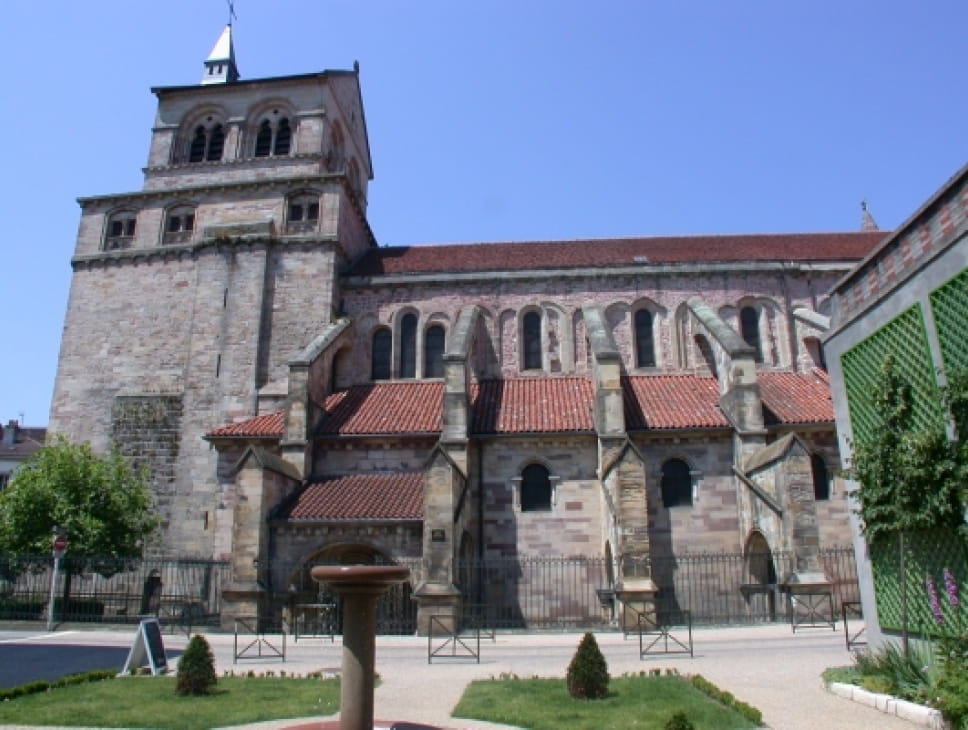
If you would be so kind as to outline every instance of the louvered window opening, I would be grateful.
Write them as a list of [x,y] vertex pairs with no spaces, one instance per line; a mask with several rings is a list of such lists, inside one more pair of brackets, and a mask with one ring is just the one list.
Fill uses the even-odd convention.
[[216,124],[209,129],[200,124],[196,129],[191,144],[189,154],[189,162],[193,163],[205,161],[216,161],[221,160],[224,146],[224,131],[221,124]]

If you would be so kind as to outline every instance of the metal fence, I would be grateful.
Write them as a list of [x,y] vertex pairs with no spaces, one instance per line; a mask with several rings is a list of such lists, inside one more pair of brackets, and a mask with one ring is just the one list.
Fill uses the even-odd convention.
[[[156,615],[164,621],[196,625],[217,625],[221,608],[220,601],[223,585],[228,583],[230,566],[228,562],[178,559],[125,559],[111,558],[89,559],[66,557],[61,560],[56,584],[53,588],[55,621],[77,621],[118,623],[137,622],[142,615]],[[53,559],[45,556],[30,557],[0,557],[0,620],[40,620],[47,617],[53,569]]]
[[[464,605],[474,613],[476,626],[486,629],[553,629],[614,626],[616,606],[608,576],[614,574],[605,558],[520,557],[457,561],[454,572]],[[79,562],[65,557],[55,591],[55,621],[134,622],[147,613],[173,624],[219,625],[222,587],[228,584],[231,569],[227,562],[191,560],[104,560]],[[694,624],[740,624],[791,620],[789,600],[781,584],[751,582],[748,558],[740,553],[694,553],[622,566],[626,574],[649,576],[656,584],[659,611],[689,611]],[[290,626],[302,626],[301,635],[341,633],[342,607],[340,599],[308,576],[308,567],[297,582],[268,596],[264,609],[268,616],[286,616]],[[0,558],[0,620],[41,620],[46,618],[52,566],[51,558]],[[395,586],[378,601],[377,627],[380,634],[415,634],[418,614],[410,583]],[[821,550],[820,559],[831,586],[834,615],[840,615],[843,603],[859,601],[854,555],[850,547]],[[792,555],[773,552],[774,576],[786,576],[793,568]],[[417,576],[422,571],[420,559],[404,561]],[[325,621],[319,621],[320,605],[326,606]]]
[[[612,623],[615,608],[613,586],[608,583],[609,567],[605,559],[591,558],[518,557],[514,558],[459,561],[456,571],[464,602],[484,607],[486,622],[497,628],[549,628],[592,626]],[[624,566],[627,574],[651,577],[657,587],[657,609],[666,612],[689,611],[695,624],[749,623],[791,620],[790,604],[781,584],[750,582],[748,558],[740,553],[696,553],[664,558],[655,558]],[[855,562],[851,547],[822,550],[820,558],[825,572],[830,581],[834,613],[839,616],[842,603],[859,600]],[[774,575],[786,576],[793,568],[793,555],[773,553]]]

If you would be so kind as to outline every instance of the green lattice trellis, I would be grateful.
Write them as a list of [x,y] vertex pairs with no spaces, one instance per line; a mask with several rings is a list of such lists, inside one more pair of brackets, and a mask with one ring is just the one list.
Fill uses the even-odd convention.
[[[905,534],[904,573],[902,577],[898,534],[869,545],[869,557],[872,565],[879,624],[886,630],[902,631],[903,618],[902,579],[906,581],[907,599],[907,629],[909,633],[928,635],[953,635],[964,630],[968,621],[968,584],[968,546],[958,534],[951,531],[935,530]],[[942,619],[939,624],[932,612],[926,580],[929,576],[933,582]],[[944,574],[946,568],[956,583],[958,605],[952,605],[947,595]]]
[[841,357],[853,438],[858,443],[874,437],[881,425],[872,405],[872,395],[879,386],[881,368],[888,355],[894,355],[897,374],[909,381],[913,390],[913,427],[918,430],[928,430],[937,427],[943,419],[939,393],[920,304],[916,304],[844,353]]
[[930,300],[932,313],[934,318],[945,370],[968,368],[968,268],[930,294]]

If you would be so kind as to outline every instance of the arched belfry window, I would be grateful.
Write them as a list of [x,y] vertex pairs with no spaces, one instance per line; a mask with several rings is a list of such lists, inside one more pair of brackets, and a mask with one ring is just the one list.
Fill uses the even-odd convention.
[[371,357],[371,380],[382,380],[391,379],[392,339],[391,331],[386,328],[382,328],[375,331],[372,338]]
[[824,459],[818,454],[815,453],[811,455],[811,463],[814,491],[814,496],[816,501],[825,501],[830,499],[830,476]]
[[636,367],[654,367],[656,363],[653,329],[653,313],[647,309],[640,309],[635,312],[634,320],[636,356]]
[[763,355],[760,334],[760,318],[758,310],[751,306],[746,306],[741,309],[740,314],[741,334],[744,341],[749,345],[755,349],[754,360],[759,363],[763,363]]
[[400,378],[416,378],[416,357],[417,349],[416,345],[417,319],[416,314],[408,313],[401,318],[399,327],[400,335],[399,367],[398,374]]
[[[260,122],[256,136],[254,153],[255,157],[278,156],[289,155],[291,147],[292,132],[288,118],[283,117],[276,119],[265,118]],[[278,110],[274,110],[273,117],[278,116]]]
[[133,241],[136,227],[136,212],[129,210],[113,213],[108,220],[104,245],[105,250],[116,250],[130,247]]
[[541,331],[541,317],[539,313],[534,311],[529,311],[524,316],[522,322],[522,329],[523,351],[522,364],[524,370],[537,370],[542,368]]
[[444,376],[444,367],[443,358],[445,343],[445,331],[443,326],[433,325],[426,330],[424,338],[424,377],[433,378],[439,378]]
[[222,125],[209,117],[205,123],[196,126],[191,140],[189,152],[189,162],[216,161],[221,160],[223,154],[225,134]]
[[520,506],[522,512],[531,511],[550,511],[552,507],[552,485],[549,470],[542,465],[538,464],[530,464],[522,470],[520,482]]
[[671,459],[662,464],[661,490],[663,505],[667,508],[683,505],[692,505],[692,481],[690,469],[687,463],[680,459]]

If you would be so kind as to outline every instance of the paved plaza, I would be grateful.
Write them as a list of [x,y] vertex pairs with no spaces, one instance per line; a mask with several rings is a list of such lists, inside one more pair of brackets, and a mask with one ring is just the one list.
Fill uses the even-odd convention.
[[[700,674],[762,711],[765,724],[776,730],[843,730],[865,728],[912,730],[916,725],[826,692],[820,676],[825,668],[852,663],[841,631],[811,628],[793,633],[788,625],[775,624],[752,627],[698,628],[693,631],[695,655],[639,656],[637,638],[610,632],[595,633],[612,676],[658,668],[674,668],[684,674]],[[378,636],[375,663],[382,682],[375,692],[375,717],[434,725],[446,728],[493,728],[502,726],[451,717],[451,712],[469,681],[509,674],[525,677],[562,677],[580,640],[581,633],[498,633],[494,639],[481,638],[480,664],[472,659],[439,657],[428,663],[428,640],[424,637]],[[341,638],[301,638],[297,643],[286,637],[284,662],[272,654],[282,646],[279,635],[266,637],[270,645],[248,647],[254,658],[234,660],[236,646],[233,634],[208,633],[220,676],[227,671],[270,671],[303,674],[311,672],[338,673],[341,662]],[[20,643],[101,647],[131,645],[134,629],[111,631],[78,631],[46,633],[4,632],[0,640]],[[165,649],[170,653],[180,652],[188,641],[184,634],[164,634]],[[300,724],[292,721],[250,725],[253,730],[266,730]],[[242,649],[251,639],[239,643]]]

